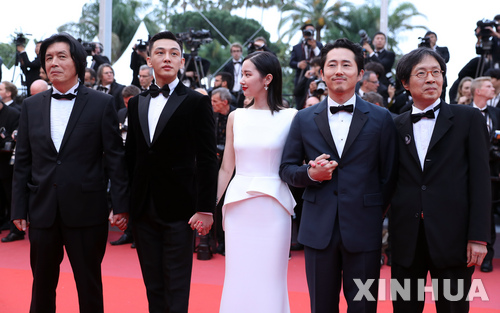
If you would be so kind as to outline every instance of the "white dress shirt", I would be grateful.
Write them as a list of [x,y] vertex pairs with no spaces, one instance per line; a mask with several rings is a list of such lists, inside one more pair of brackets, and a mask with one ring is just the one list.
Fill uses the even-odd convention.
[[[238,60],[234,60],[234,59],[231,61],[235,64],[233,64],[234,68],[234,79],[233,92],[239,92],[239,91],[241,88],[240,82],[242,74],[241,69],[242,71],[242,63],[242,59]],[[234,63],[235,62],[241,62],[241,63]]]
[[[427,153],[428,149],[435,125],[440,109],[434,111],[435,118],[431,119],[424,117],[419,121],[413,124],[413,130],[415,143],[416,147],[422,170],[424,169],[425,158]],[[436,102],[422,111],[414,106],[412,106],[412,114],[415,114],[425,112],[429,110],[434,110],[435,107],[441,103],[441,99],[437,99]]]
[[[331,106],[337,106],[341,105],[337,103],[328,96],[328,117],[330,129],[336,147],[339,155],[341,158],[349,130],[352,119],[353,113],[350,113],[343,111],[333,114],[329,111]],[[350,105],[352,104],[355,109],[356,95],[354,94],[350,99],[346,101],[343,105]]]
[[161,92],[156,98],[151,97],[148,113],[148,121],[150,137],[150,141],[153,142],[154,135],[158,122],[160,116],[170,96],[173,92],[180,80],[176,77],[174,81],[168,84],[170,91],[168,98],[164,97]]
[[[50,113],[50,122],[51,134],[52,140],[58,153],[60,148],[64,135],[76,98],[71,100],[63,99],[58,100],[58,99],[51,98]],[[79,81],[78,83],[71,88],[66,92],[69,93],[76,94],[77,89],[79,85]],[[53,88],[53,94],[63,94],[54,87]]]

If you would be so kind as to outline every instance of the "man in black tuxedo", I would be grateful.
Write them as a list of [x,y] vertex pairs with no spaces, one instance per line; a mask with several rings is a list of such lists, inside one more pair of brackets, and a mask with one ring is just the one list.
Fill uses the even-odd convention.
[[234,43],[230,45],[230,50],[232,58],[231,61],[227,62],[221,71],[232,74],[232,83],[230,89],[228,85],[228,87],[232,93],[236,100],[235,103],[236,106],[241,108],[243,105],[244,96],[241,87],[240,81],[242,74],[241,70],[242,66],[242,60],[243,46],[239,43]]
[[95,88],[96,90],[112,95],[115,101],[115,109],[117,112],[121,109],[125,107],[122,95],[122,91],[125,86],[116,82],[115,78],[115,74],[112,66],[108,63],[103,63],[99,68],[97,72],[98,82]]
[[147,60],[149,66],[154,69],[156,84],[152,85],[149,90],[129,100],[128,112],[129,122],[126,146],[126,153],[131,181],[131,211],[134,224],[134,236],[149,303],[149,312],[158,312],[187,313],[188,308],[193,252],[193,228],[203,235],[207,234],[213,222],[212,212],[215,206],[218,164],[216,153],[214,116],[209,97],[188,88],[178,80],[178,72],[184,65],[185,60],[182,56],[182,43],[172,32],[166,31],[154,35],[150,40],[150,55]]
[[[363,76],[363,54],[361,46],[340,38],[332,44],[328,44],[321,50],[321,75],[328,88],[328,98],[313,106],[299,111],[292,123],[285,146],[280,171],[281,178],[290,185],[304,188],[302,213],[298,239],[305,247],[306,272],[311,302],[312,313],[329,312],[338,312],[339,299],[342,284],[349,312],[376,312],[377,307],[378,283],[368,283],[379,280],[383,218],[394,187],[397,160],[396,145],[397,135],[393,120],[388,110],[368,103],[355,94],[356,84]],[[359,284],[366,285],[374,301],[369,301],[366,296],[355,300],[360,291]]]
[[12,218],[18,229],[25,231],[30,226],[29,238],[31,246],[30,255],[33,278],[32,298],[30,312],[55,312],[57,283],[65,249],[71,264],[78,292],[80,311],[90,313],[103,312],[103,295],[101,273],[101,263],[105,252],[108,230],[107,177],[111,180],[111,195],[114,205],[114,215],[111,219],[112,224],[124,229],[127,223],[128,213],[126,166],[122,141],[119,132],[113,98],[83,86],[86,61],[86,54],[82,45],[68,34],[61,33],[44,40],[40,50],[41,64],[53,85],[51,89],[28,98],[23,101],[17,139],[13,186]]
[[[408,300],[398,295],[393,301],[394,313],[422,312],[425,303],[419,290],[419,283],[425,280],[428,274],[437,282],[435,294],[437,312],[469,312],[467,297],[475,264],[480,266],[486,254],[486,243],[490,241],[489,227],[491,210],[490,175],[488,152],[489,140],[484,118],[480,111],[464,105],[449,105],[440,99],[446,64],[439,54],[428,48],[419,48],[407,54],[398,62],[397,75],[404,88],[410,92],[414,101],[412,110],[401,114],[395,120],[399,135],[399,171],[396,191],[392,201],[390,231],[392,242],[392,277],[402,286],[407,286],[409,281],[410,293]],[[458,299],[449,299],[446,295],[458,295]]]
[[384,66],[385,74],[390,72],[395,61],[395,53],[386,49],[386,35],[382,32],[377,32],[373,37],[373,43],[374,49],[372,49],[369,43],[365,42],[362,47],[366,50],[366,62],[376,62],[380,63]]
[[[498,181],[500,170],[500,147],[499,142],[500,136],[496,136],[496,131],[500,129],[500,108],[492,107],[487,105],[488,102],[495,97],[495,89],[492,82],[492,78],[483,76],[473,80],[471,86],[471,92],[473,100],[471,106],[480,110],[485,118],[490,140],[490,174],[492,178],[491,184],[492,196],[492,200],[497,200],[500,192],[500,182]],[[491,217],[491,223],[490,227],[491,231],[491,240],[487,245],[487,253],[480,268],[481,272],[491,272],[493,269],[492,261],[495,253],[493,248],[496,238],[496,231],[495,227],[494,214],[497,203],[492,204]]]
[[91,43],[92,47],[93,48],[91,52],[92,58],[92,62],[90,66],[93,70],[97,72],[99,68],[102,64],[111,64],[111,63],[110,59],[106,56],[101,54],[103,51],[103,47],[101,43],[95,42]]

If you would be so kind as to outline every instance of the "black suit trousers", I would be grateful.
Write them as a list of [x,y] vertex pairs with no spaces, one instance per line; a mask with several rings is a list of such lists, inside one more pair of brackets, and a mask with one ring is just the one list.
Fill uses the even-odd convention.
[[[462,313],[469,312],[469,303],[466,299],[471,285],[474,267],[467,267],[466,265],[454,267],[438,268],[433,265],[429,253],[424,227],[425,220],[421,220],[419,229],[418,240],[414,259],[410,267],[406,268],[398,264],[393,260],[391,268],[392,279],[398,280],[399,285],[405,287],[405,279],[410,281],[410,299],[404,299],[398,295],[393,301],[393,305],[394,313],[419,313],[423,312],[425,301],[421,293],[419,294],[418,284],[426,283],[428,271],[434,284],[437,280],[437,294],[436,291],[436,286],[433,284],[436,309],[437,313],[445,313],[449,312]],[[460,293],[462,289],[462,297],[454,301],[449,301],[445,295],[458,296]],[[449,283],[450,288],[443,288],[445,283]]]
[[147,211],[136,219],[133,232],[144,282],[146,287],[150,313],[187,313],[189,300],[193,254],[194,231],[190,227],[187,220],[169,222],[161,221],[157,216],[151,202]]
[[[358,313],[362,312],[369,313],[375,313],[377,309],[378,287],[378,280],[380,276],[380,264],[381,250],[355,253],[347,251],[343,245],[337,218],[335,223],[333,236],[328,246],[322,250],[314,249],[305,245],[305,252],[306,272],[311,304],[311,313],[335,313],[339,312],[339,304],[341,288],[343,284],[343,292],[348,305],[347,313]],[[366,296],[359,300],[354,300],[360,290],[354,279],[359,279],[360,283],[367,286],[367,279],[375,279],[369,289],[374,301],[369,301]],[[364,294],[361,291],[359,295]]]
[[73,272],[78,293],[80,313],[103,313],[103,292],[101,270],[101,265],[105,251],[108,233],[108,223],[93,226],[72,228],[65,226],[58,215],[55,222],[50,228],[30,228],[29,234],[30,244],[30,259],[33,277],[32,299],[30,313],[56,313],[56,291],[60,270],[60,264],[64,257],[63,246],[66,250]]

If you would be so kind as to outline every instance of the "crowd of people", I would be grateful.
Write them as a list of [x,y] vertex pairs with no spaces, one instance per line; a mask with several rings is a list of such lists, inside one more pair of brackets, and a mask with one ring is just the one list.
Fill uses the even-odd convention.
[[[230,44],[231,60],[214,77],[213,88],[197,89],[198,73],[190,73],[182,41],[167,30],[151,37],[146,48],[135,46],[131,56],[132,82],[127,86],[118,83],[112,66],[97,44],[92,51],[93,61],[87,68],[84,46],[69,34],[56,34],[36,44],[37,58],[30,63],[22,46],[17,47],[30,95],[17,104],[17,87],[8,81],[0,82],[0,159],[2,229],[10,232],[2,240],[3,244],[29,238],[33,282],[31,312],[55,312],[55,295],[64,248],[71,263],[78,292],[80,312],[103,312],[101,267],[110,224],[124,232],[112,245],[131,244],[137,251],[151,312],[187,312],[195,236],[208,238],[215,252],[225,255],[225,276],[220,312],[290,312],[287,285],[287,268],[291,249],[304,249],[306,273],[312,312],[338,312],[341,288],[351,312],[377,312],[378,283],[381,263],[391,265],[392,278],[403,287],[410,280],[410,298],[396,296],[393,300],[394,312],[422,312],[425,304],[417,284],[429,274],[439,282],[435,304],[438,312],[468,312],[467,292],[448,300],[444,282],[453,290],[469,290],[476,265],[484,272],[492,272],[493,246],[496,236],[494,220],[500,193],[500,70],[496,54],[500,54],[500,26],[491,29],[493,49],[470,62],[486,70],[473,74],[468,63],[450,90],[450,104],[446,103],[448,48],[436,46],[437,34],[426,32],[427,44],[404,55],[395,65],[395,53],[386,49],[387,36],[380,31],[360,44],[341,38],[325,45],[315,40],[313,24],[302,26],[302,40],[292,48],[290,67],[296,70],[293,106],[283,99],[281,64],[261,36],[252,42],[252,51],[244,57],[241,43]],[[389,247],[382,251],[383,220],[388,220]],[[357,298],[362,283],[368,296]],[[391,76],[394,65],[397,79]]]

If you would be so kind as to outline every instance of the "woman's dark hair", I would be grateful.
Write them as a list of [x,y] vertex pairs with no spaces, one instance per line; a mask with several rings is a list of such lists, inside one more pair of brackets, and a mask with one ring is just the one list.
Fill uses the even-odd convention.
[[351,42],[351,41],[345,38],[335,40],[333,43],[326,44],[321,50],[321,69],[323,72],[326,61],[328,52],[336,48],[344,48],[350,50],[354,53],[354,57],[356,64],[358,68],[358,75],[364,67],[364,61],[363,48],[359,44]]
[[167,39],[176,41],[179,44],[181,52],[182,55],[183,49],[183,45],[182,41],[175,36],[176,35],[169,31],[163,31],[154,35],[149,41],[149,50],[151,54],[152,52],[153,46],[156,41],[162,39]]
[[429,48],[423,47],[414,50],[403,56],[399,61],[396,68],[396,73],[397,79],[401,81],[401,83],[409,81],[413,68],[422,61],[425,56],[430,56],[436,59],[439,64],[442,72],[443,78],[446,72],[446,64],[443,58],[436,52]]
[[53,44],[59,42],[63,42],[69,44],[71,57],[74,62],[76,72],[80,81],[84,83],[85,74],[85,70],[87,63],[86,59],[87,55],[85,50],[83,46],[80,42],[70,35],[66,33],[58,33],[60,34],[55,34],[48,38],[43,41],[40,47],[40,56],[41,66],[47,74],[47,71],[45,65],[45,58],[47,49]]
[[[262,51],[258,51],[248,55],[243,61],[244,62],[248,60],[253,63],[259,73],[264,77],[269,74],[270,74],[274,77],[268,86],[268,91],[267,100],[269,107],[272,112],[277,112],[283,108],[282,95],[282,72],[280,64],[276,56],[270,52]],[[247,106],[250,106],[254,104],[254,100]]]

